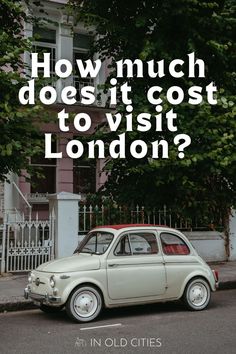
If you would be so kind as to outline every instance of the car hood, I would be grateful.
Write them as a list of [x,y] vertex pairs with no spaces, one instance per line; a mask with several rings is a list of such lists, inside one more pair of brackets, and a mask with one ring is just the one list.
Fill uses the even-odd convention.
[[84,254],[76,254],[70,257],[68,257],[62,258],[48,262],[45,263],[41,265],[37,268],[37,271],[40,271],[54,273],[67,272],[78,271],[95,270],[100,268],[100,261],[98,256],[96,255]]

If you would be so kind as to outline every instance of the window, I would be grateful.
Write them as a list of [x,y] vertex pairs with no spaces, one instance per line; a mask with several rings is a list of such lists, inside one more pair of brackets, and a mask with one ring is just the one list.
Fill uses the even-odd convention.
[[115,249],[114,254],[118,256],[122,256],[131,255],[131,250],[128,235],[124,235],[126,236],[122,236],[121,240],[120,240]]
[[74,85],[77,89],[77,93],[76,100],[80,102],[80,91],[82,87],[87,86],[92,86],[94,85],[94,81],[93,79],[89,77],[85,78],[81,78],[80,75],[78,68],[76,64],[76,60],[79,59],[83,60],[83,61],[88,59],[88,54],[92,41],[92,37],[88,35],[75,33],[74,35],[73,42],[73,56],[74,78]]
[[162,232],[161,237],[162,246],[164,254],[169,255],[186,255],[190,253],[190,251],[188,247],[184,241],[179,237],[176,235],[168,233],[163,233]]
[[132,253],[133,255],[140,254],[149,254],[158,253],[158,250],[157,243],[155,235],[148,233],[140,233],[136,234],[130,234],[130,241]]
[[113,238],[113,234],[112,233],[104,232],[93,232],[89,234],[88,234],[84,241],[82,243],[74,253],[78,252],[79,253],[92,253],[101,254],[105,253],[109,246]]
[[[50,71],[52,80],[51,80],[50,84],[54,86],[55,86],[56,75],[55,74],[56,52],[56,32],[55,30],[38,27],[35,26],[33,29],[33,37],[35,38],[33,47],[33,51],[37,53],[38,53],[38,58],[39,62],[44,60],[43,59],[43,53],[50,53]],[[43,74],[43,68],[38,68],[38,72]]]
[[[56,191],[56,159],[47,159],[45,158],[43,153],[40,154],[31,158],[31,166],[33,166],[37,168],[35,169],[42,177],[35,174],[32,176],[31,181],[31,193],[55,193]],[[52,152],[56,152],[56,141],[55,141],[53,142],[52,143]]]
[[134,233],[136,234],[131,234],[123,236],[116,247],[115,250],[114,254],[118,256],[123,255],[121,256],[132,255],[139,255],[156,254],[158,253],[158,249],[157,242],[155,235],[154,235],[150,233]]
[[83,158],[75,160],[74,159],[73,176],[73,192],[77,194],[79,193],[86,194],[91,193],[95,193],[96,191],[96,160],[94,159],[89,159]]

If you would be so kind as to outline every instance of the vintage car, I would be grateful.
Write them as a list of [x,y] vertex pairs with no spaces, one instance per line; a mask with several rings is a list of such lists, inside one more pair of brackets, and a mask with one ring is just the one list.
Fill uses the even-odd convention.
[[202,260],[186,237],[180,232],[171,228],[152,225],[135,225],[114,225],[97,227],[89,232],[71,257],[61,258],[43,264],[29,274],[28,285],[25,289],[25,298],[31,298],[39,305],[41,310],[47,312],[56,312],[65,307],[68,315],[74,320],[80,322],[88,322],[97,318],[103,307],[107,308],[152,303],[182,299],[190,310],[204,310],[210,302],[211,292],[216,290],[218,281],[218,273],[212,269]]

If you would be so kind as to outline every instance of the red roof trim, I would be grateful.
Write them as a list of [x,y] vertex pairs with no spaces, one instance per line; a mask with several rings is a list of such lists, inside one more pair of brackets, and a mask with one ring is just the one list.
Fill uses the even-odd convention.
[[118,224],[116,225],[110,225],[96,226],[95,229],[98,228],[111,228],[117,230],[124,229],[122,228],[137,227],[167,227],[168,229],[168,226],[164,225],[147,224]]

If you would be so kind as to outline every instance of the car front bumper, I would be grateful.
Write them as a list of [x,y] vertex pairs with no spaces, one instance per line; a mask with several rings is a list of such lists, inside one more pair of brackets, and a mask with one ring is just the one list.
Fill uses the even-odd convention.
[[27,286],[24,290],[24,298],[27,299],[31,298],[34,302],[42,304],[53,305],[60,305],[61,303],[61,297],[50,295],[46,293],[45,295],[38,294],[34,293],[32,293],[30,288],[28,287]]

